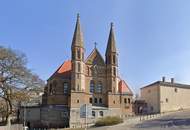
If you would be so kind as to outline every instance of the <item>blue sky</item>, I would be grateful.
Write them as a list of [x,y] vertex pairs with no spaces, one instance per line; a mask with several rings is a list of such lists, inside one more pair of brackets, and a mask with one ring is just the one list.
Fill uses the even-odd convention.
[[114,22],[114,26],[117,44],[117,48],[119,52],[119,68],[121,77],[129,84],[134,92],[138,92],[139,88],[156,80],[160,80],[162,76],[166,76],[168,81],[170,77],[174,77],[176,82],[186,83],[190,83],[190,9],[190,0],[96,0],[92,1],[88,0],[29,0],[0,0],[0,45],[12,48],[24,52],[28,58],[28,66],[43,79],[46,80],[57,68],[65,60],[70,58],[70,49],[76,18],[76,14],[80,12],[82,29],[84,34],[84,38],[87,57],[94,47],[94,42],[98,43],[97,47],[104,57],[109,32],[110,22]]

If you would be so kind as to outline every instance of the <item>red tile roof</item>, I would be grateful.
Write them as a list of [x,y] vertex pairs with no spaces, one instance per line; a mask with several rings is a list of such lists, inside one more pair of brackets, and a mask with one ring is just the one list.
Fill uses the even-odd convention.
[[66,72],[71,71],[71,61],[69,60],[67,61],[65,61],[59,68],[56,72],[60,74],[62,74]]
[[68,78],[72,77],[71,76],[71,61],[69,60],[67,61],[65,61],[54,73],[50,78],[56,76]]
[[118,89],[120,93],[124,93],[133,94],[131,90],[124,80],[120,80],[118,84]]

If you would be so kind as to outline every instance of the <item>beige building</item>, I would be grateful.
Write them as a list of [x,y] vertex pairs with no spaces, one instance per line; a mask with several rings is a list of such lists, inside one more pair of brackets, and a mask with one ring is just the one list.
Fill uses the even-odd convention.
[[171,82],[166,82],[165,80],[165,76],[164,78],[163,76],[162,81],[158,81],[146,86],[141,88],[141,98],[146,101],[147,105],[147,112],[150,113],[156,113],[172,111],[177,111],[177,110],[190,108],[190,85],[175,83],[173,78],[171,78]]

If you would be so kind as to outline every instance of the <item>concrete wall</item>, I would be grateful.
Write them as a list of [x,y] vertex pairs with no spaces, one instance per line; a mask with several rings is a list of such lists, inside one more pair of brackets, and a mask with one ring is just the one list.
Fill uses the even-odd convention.
[[160,89],[159,85],[154,85],[152,86],[141,88],[141,94],[142,100],[145,100],[147,104],[147,110],[148,108],[147,112],[150,113],[156,113],[160,112],[160,102],[159,87]]

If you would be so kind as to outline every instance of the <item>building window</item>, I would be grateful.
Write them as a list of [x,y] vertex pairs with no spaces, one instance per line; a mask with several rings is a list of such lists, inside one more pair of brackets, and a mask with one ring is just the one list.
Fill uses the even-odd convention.
[[79,60],[80,58],[80,50],[78,49],[77,52],[77,56]]
[[92,103],[92,98],[89,98],[89,103],[93,104]]
[[95,98],[94,101],[94,103],[97,103],[97,98]]
[[68,84],[69,83],[65,82],[63,84],[63,92],[64,94],[68,93]]
[[57,93],[56,92],[57,83],[54,79],[52,88],[51,93],[53,94]]
[[95,85],[93,80],[91,80],[90,83],[90,92],[93,93],[95,88]]
[[124,99],[124,103],[126,104],[127,103],[127,99],[125,97]]
[[168,98],[166,98],[166,103],[168,103]]
[[130,105],[131,101],[130,98],[128,98],[128,102]]
[[102,93],[102,82],[100,80],[97,87],[97,93]]
[[116,75],[116,69],[117,68],[113,67],[113,73],[115,77]]
[[115,104],[115,100],[114,99],[113,104]]
[[52,95],[52,84],[50,82],[49,90],[49,94]]
[[75,60],[75,51],[72,51],[72,59]]
[[102,104],[102,98],[100,98],[99,101],[100,104]]
[[102,118],[103,116],[103,111],[100,111],[99,114]]
[[79,103],[79,99],[77,99],[77,103]]
[[78,72],[82,71],[81,70],[81,67],[79,62],[78,64]]
[[92,111],[92,116],[95,117],[95,111]]
[[176,94],[178,91],[178,89],[176,87],[175,90]]
[[113,64],[117,63],[116,62],[116,58],[114,54],[113,56]]

